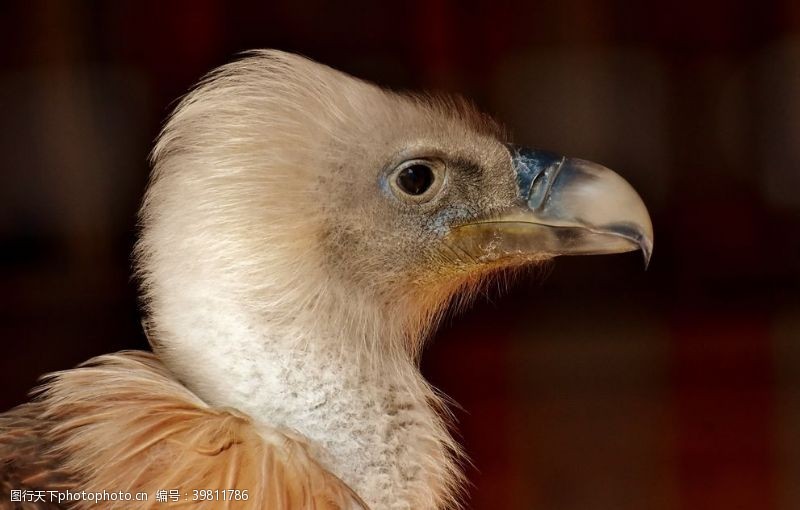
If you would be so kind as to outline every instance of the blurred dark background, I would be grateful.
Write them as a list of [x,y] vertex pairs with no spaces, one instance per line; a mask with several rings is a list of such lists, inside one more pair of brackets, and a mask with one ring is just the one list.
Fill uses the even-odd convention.
[[513,2],[439,0],[399,2],[351,2],[297,1],[229,2],[221,0],[56,2],[33,1],[0,3],[0,342],[0,408],[20,404],[41,373],[70,367],[94,355],[125,348],[145,348],[128,256],[135,236],[135,213],[149,172],[146,157],[161,123],[177,100],[201,75],[247,48],[270,47],[299,52],[384,86],[457,92],[469,97],[506,124],[517,142],[596,160],[622,173],[641,193],[653,214],[656,236],[654,258],[645,272],[639,255],[561,259],[508,294],[490,294],[469,312],[448,322],[428,350],[423,367],[428,377],[464,407],[456,412],[463,442],[472,459],[470,509],[620,510],[625,509],[800,509],[800,19],[800,3],[791,0],[738,2],[694,0],[639,2],[579,0]]

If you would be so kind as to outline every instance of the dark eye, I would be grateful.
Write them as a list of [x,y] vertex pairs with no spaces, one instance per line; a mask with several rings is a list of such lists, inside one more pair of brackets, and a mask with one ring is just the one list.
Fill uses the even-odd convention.
[[405,203],[420,205],[436,198],[440,193],[447,180],[446,172],[447,168],[444,162],[437,158],[420,158],[405,161],[396,166],[389,175],[387,183],[395,198]]
[[427,165],[420,163],[415,163],[404,168],[397,173],[396,182],[399,189],[408,194],[414,196],[422,195],[430,188],[434,181],[434,174],[432,169]]

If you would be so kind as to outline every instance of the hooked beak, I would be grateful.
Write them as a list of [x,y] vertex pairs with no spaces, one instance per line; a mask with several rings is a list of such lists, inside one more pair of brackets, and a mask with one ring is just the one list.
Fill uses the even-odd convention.
[[653,233],[651,220],[643,202],[631,185],[616,173],[600,165],[585,160],[569,158],[544,151],[513,147],[509,148],[518,186],[518,201],[513,207],[499,215],[458,227],[454,232],[460,246],[474,256],[487,261],[511,257],[525,259],[563,255],[581,255],[617,253],[639,250],[643,253],[646,267],[649,262],[653,246]]

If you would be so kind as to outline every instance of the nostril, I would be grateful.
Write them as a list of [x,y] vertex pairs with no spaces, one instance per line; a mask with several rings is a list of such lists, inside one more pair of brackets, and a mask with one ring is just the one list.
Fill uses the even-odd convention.
[[566,158],[562,157],[559,161],[551,164],[536,175],[532,183],[527,199],[528,206],[532,209],[538,209],[544,206],[550,193],[549,193]]
[[517,147],[509,144],[508,148],[511,153],[520,196],[530,208],[536,208],[542,206],[549,189],[565,158],[560,155],[547,151]]
[[541,204],[541,198],[546,191],[548,178],[546,178],[547,170],[544,171],[539,173],[534,179],[532,183],[526,199],[529,204],[533,205],[533,203]]

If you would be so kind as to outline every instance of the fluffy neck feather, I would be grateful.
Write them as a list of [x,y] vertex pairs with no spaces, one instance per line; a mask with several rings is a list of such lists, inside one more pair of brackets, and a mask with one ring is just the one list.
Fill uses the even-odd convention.
[[318,320],[284,320],[222,300],[195,299],[183,294],[179,303],[163,302],[162,311],[169,314],[169,328],[158,328],[157,336],[162,342],[159,353],[190,389],[212,405],[233,407],[248,414],[265,427],[289,427],[310,439],[318,448],[316,452],[319,461],[347,483],[373,508],[439,508],[451,498],[459,475],[452,456],[456,448],[435,408],[441,405],[439,398],[423,379],[411,357],[394,356],[380,361],[364,355],[353,335],[363,334],[354,330],[336,331],[329,326],[342,324],[318,319],[326,315],[318,308],[312,312]]

